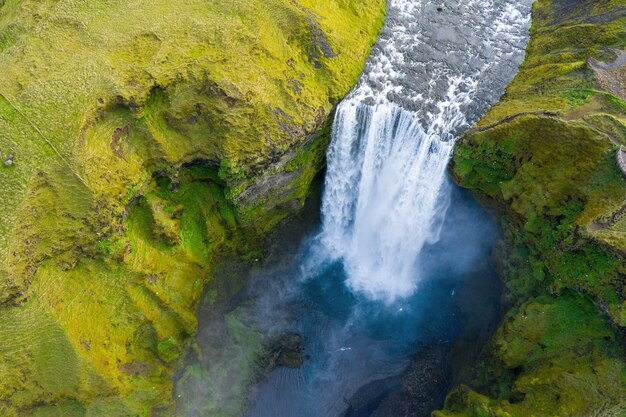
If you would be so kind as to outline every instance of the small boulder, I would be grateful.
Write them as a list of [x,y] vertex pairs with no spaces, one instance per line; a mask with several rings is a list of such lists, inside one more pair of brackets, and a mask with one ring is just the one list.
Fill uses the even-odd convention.
[[282,336],[269,347],[268,364],[266,369],[269,373],[278,366],[282,366],[290,368],[298,368],[302,365],[304,358],[301,337],[296,334],[287,334]]

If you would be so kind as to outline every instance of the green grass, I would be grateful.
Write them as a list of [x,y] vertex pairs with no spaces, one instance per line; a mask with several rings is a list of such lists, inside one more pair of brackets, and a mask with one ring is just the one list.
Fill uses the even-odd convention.
[[594,92],[592,90],[584,89],[575,89],[567,91],[565,95],[567,100],[570,105],[575,107],[587,103],[591,97],[593,97]]
[[[215,339],[221,341],[216,350],[218,355],[228,360],[212,361],[210,358],[196,361],[186,366],[182,377],[177,383],[176,392],[181,394],[180,407],[183,415],[207,415],[217,417],[226,417],[244,414],[249,404],[249,389],[251,384],[256,383],[266,370],[267,365],[263,360],[266,349],[262,335],[248,325],[250,319],[242,309],[236,309],[224,315],[224,326],[215,326],[213,330]],[[197,354],[202,356],[202,350],[197,349]]]

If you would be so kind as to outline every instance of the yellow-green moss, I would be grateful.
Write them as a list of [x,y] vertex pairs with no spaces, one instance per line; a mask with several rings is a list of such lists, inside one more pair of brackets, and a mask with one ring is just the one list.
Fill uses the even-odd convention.
[[538,287],[556,292],[564,288],[584,289],[595,296],[618,318],[621,307],[621,277],[626,271],[618,251],[611,251],[592,239],[591,232],[584,231],[620,209],[626,198],[624,178],[615,161],[615,145],[596,130],[580,122],[528,115],[471,135],[462,142],[456,152],[454,162],[454,172],[461,184],[485,195],[507,208],[503,212],[503,227],[509,243],[501,263],[508,288],[507,298],[512,301],[528,295]]
[[[106,1],[0,0],[0,193],[0,414],[8,416],[26,415],[149,416],[154,410],[164,416],[173,414],[172,378],[196,326],[195,309],[218,256],[258,254],[262,235],[303,204],[314,176],[323,162],[324,130],[333,106],[355,83],[384,18],[385,0],[280,1]],[[3,166],[8,155],[14,155],[13,167]],[[268,197],[280,195],[278,206]]]
[[472,388],[465,386],[457,387],[448,395],[444,411],[434,412],[435,417],[589,416],[603,410],[608,416],[619,415],[625,410],[624,399],[626,395],[626,367],[623,361],[624,348],[619,345],[620,335],[605,319],[597,314],[595,307],[587,298],[568,293],[557,298],[549,296],[534,298],[508,313],[503,323],[490,343],[489,350],[467,379],[471,381]]

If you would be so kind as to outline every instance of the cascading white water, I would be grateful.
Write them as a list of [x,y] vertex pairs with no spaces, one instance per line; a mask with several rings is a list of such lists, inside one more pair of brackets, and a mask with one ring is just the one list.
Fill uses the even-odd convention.
[[446,168],[452,152],[456,135],[476,120],[495,100],[521,60],[526,41],[531,0],[482,0],[433,2],[416,0],[390,0],[388,21],[357,88],[338,107],[333,128],[333,138],[328,154],[328,167],[322,207],[323,225],[319,240],[328,259],[342,259],[352,289],[371,298],[389,302],[412,293],[419,282],[419,255],[424,245],[436,241],[439,216],[446,208],[442,194]]
[[438,191],[442,184],[447,163],[453,143],[440,140],[438,136],[426,132],[412,114],[392,104],[366,105],[357,100],[348,100],[338,109],[334,134],[335,139],[328,155],[329,166],[324,203],[324,245],[343,259],[351,287],[374,298],[383,297],[390,299],[411,293],[415,285],[415,258],[426,241],[432,237],[431,218],[437,206]]

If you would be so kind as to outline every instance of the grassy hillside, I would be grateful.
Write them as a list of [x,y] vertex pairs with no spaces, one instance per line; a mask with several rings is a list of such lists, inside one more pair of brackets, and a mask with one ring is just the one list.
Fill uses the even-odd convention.
[[157,1],[0,0],[0,162],[10,161],[0,167],[0,410],[2,416],[165,416],[173,414],[172,379],[190,335],[196,330],[196,303],[211,277],[215,258],[230,253],[249,258],[259,254],[261,238],[279,222],[301,206],[322,163],[330,110],[355,82],[384,17],[384,0],[301,0]]
[[615,160],[620,145],[626,143],[626,59],[626,3],[622,0],[539,0],[534,4],[532,32],[526,59],[501,101],[457,144],[451,172],[461,185],[470,189],[499,216],[505,237],[493,253],[506,284],[505,301],[510,308],[496,334],[485,348],[476,367],[460,371],[456,381],[462,383],[447,398],[445,410],[434,414],[438,417],[467,416],[623,416],[626,412],[626,374],[624,332],[626,325],[626,214],[626,177]]

